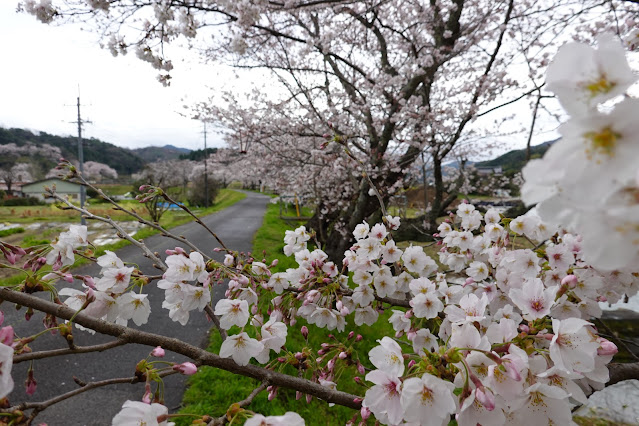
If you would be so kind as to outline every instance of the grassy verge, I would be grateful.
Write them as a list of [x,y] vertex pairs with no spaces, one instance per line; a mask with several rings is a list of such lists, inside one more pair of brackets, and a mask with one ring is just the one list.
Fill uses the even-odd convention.
[[[254,380],[209,367],[203,367],[189,381],[189,386],[184,395],[182,414],[192,414],[220,416],[226,412],[230,405],[245,398],[260,384]],[[389,310],[374,326],[355,327],[349,323],[343,333],[310,327],[311,331],[307,342],[300,333],[300,327],[306,323],[301,319],[293,326],[289,327],[285,348],[288,353],[292,354],[310,347],[315,355],[322,342],[335,342],[327,336],[332,333],[337,340],[352,346],[353,353],[364,358],[371,348],[377,344],[376,339],[385,334],[393,334],[392,328],[386,319],[390,314]],[[329,407],[326,402],[314,399],[308,404],[305,398],[296,401],[295,392],[281,388],[275,399],[269,402],[266,392],[262,392],[247,409],[266,415],[280,415],[288,411],[295,411],[304,417],[307,425],[326,425],[345,424],[356,412],[340,406]],[[255,258],[261,258],[265,250],[267,263],[278,258],[277,270],[281,271],[297,265],[293,257],[287,257],[282,254],[284,232],[300,226],[300,222],[288,222],[279,218],[279,205],[269,205],[261,227],[256,234],[253,244],[253,254]],[[354,382],[356,372],[354,367],[343,368],[338,362],[339,390],[363,396],[364,389]],[[218,353],[222,342],[218,332],[213,331],[208,350]],[[362,335],[363,339],[357,343],[346,338],[350,329]],[[282,372],[296,376],[298,371],[287,365]],[[189,425],[191,420],[184,418],[177,421],[177,425]],[[276,363],[275,368],[279,370],[281,364]],[[279,356],[285,356],[284,350]],[[252,330],[246,330],[250,335]]]
[[[195,209],[194,213],[200,217],[222,210],[245,198],[247,194],[228,189],[221,189],[214,203],[211,207],[199,209]],[[160,222],[164,228],[169,229],[193,221],[192,217],[183,211],[169,211],[163,216]],[[101,246],[96,249],[95,255],[99,256],[105,253],[106,250],[115,251],[130,244],[127,240],[119,240],[118,242]],[[21,282],[25,276],[22,273],[17,274],[0,280],[0,286],[15,285]],[[51,240],[41,239],[37,239],[32,234],[24,238],[19,244],[29,246],[40,244],[48,244]],[[137,240],[142,240],[160,232],[156,230],[148,227],[142,227],[134,236]],[[86,264],[88,261],[79,257],[73,265],[76,267]]]

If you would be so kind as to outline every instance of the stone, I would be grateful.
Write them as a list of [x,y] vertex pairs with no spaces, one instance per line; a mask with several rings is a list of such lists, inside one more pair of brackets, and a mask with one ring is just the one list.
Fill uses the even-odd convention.
[[572,414],[577,416],[603,418],[613,422],[634,425],[639,424],[639,380],[632,379],[620,382],[607,387],[600,391],[595,392],[588,398],[588,402],[582,406]]

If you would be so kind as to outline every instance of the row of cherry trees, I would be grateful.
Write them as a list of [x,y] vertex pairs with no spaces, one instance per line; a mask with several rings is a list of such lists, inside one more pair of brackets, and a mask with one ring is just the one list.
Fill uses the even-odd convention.
[[[252,165],[273,188],[313,194],[319,203],[312,225],[330,253],[338,256],[353,240],[348,236],[357,224],[378,212],[377,201],[370,193],[371,182],[380,189],[384,201],[405,185],[406,173],[423,152],[431,158],[435,197],[427,222],[434,233],[436,220],[456,197],[458,182],[446,186],[441,164],[458,150],[465,150],[485,132],[487,127],[474,125],[474,121],[511,100],[542,93],[544,69],[556,45],[572,37],[590,39],[602,30],[622,34],[632,27],[638,6],[632,1],[583,2],[559,1],[403,1],[357,1],[217,2],[184,0],[167,2],[103,1],[66,0],[58,2],[29,0],[22,3],[25,9],[47,23],[58,19],[87,20],[99,26],[106,46],[115,55],[132,51],[160,71],[159,79],[168,85],[173,64],[165,54],[165,45],[185,43],[201,49],[207,60],[224,61],[240,68],[268,70],[280,90],[248,90],[246,96],[229,91],[194,109],[198,118],[216,122],[228,130],[227,140],[234,146],[250,140]],[[366,179],[358,170],[357,163],[364,164]],[[336,142],[322,150],[327,140]],[[333,191],[337,183],[343,191]]]

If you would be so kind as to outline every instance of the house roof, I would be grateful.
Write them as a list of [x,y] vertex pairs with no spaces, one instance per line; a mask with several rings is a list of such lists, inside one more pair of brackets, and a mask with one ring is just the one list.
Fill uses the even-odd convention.
[[46,178],[48,179],[43,179],[24,184],[23,183],[22,188],[28,187],[34,185],[43,184],[49,182],[50,184],[54,184],[57,182],[73,185],[78,186],[76,187],[80,187],[83,186],[77,183],[65,180],[58,178]]

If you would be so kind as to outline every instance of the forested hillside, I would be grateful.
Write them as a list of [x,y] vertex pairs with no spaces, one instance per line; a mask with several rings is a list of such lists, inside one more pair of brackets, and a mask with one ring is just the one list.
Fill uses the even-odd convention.
[[[504,173],[516,173],[520,171],[526,163],[526,149],[519,149],[510,151],[492,160],[475,163],[475,166],[480,167],[494,167],[501,166]],[[556,140],[555,140],[536,145],[531,147],[531,159],[542,157],[548,149]]]
[[191,151],[185,148],[176,147],[172,145],[167,145],[163,146],[153,146],[134,149],[131,151],[148,163],[178,159],[182,159],[184,155],[188,156]]
[[[61,137],[42,132],[36,134],[26,129],[10,129],[0,128],[0,144],[3,148],[3,156],[10,157],[4,159],[14,162],[29,162],[37,169],[39,173],[48,171],[57,164],[57,148],[61,156],[72,161],[77,159],[77,138],[71,136]],[[94,138],[84,139],[84,160],[100,162],[113,168],[121,175],[127,175],[138,172],[143,168],[146,162],[132,151]]]

